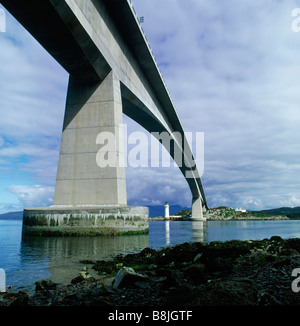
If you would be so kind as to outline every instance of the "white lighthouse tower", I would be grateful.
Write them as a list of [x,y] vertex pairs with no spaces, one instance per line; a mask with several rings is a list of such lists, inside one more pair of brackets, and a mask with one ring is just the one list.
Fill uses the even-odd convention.
[[167,201],[164,206],[165,208],[165,218],[169,218],[169,205]]

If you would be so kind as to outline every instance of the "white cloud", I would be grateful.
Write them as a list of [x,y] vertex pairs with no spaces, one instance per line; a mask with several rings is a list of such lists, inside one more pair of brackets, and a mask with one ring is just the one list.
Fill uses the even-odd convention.
[[[41,136],[50,136],[61,131],[67,79],[67,75],[51,57],[45,53],[41,46],[38,46],[34,40],[28,37],[23,42],[19,40],[17,35],[11,35],[8,33],[0,33],[0,40],[1,47],[0,56],[0,76],[1,74],[0,85],[1,93],[0,102],[1,112],[3,112],[0,123],[1,133],[13,138],[25,138],[34,137],[38,134]],[[20,30],[19,33],[21,39],[27,32]],[[18,38],[17,43],[12,37]]]
[[28,186],[18,185],[13,185],[9,187],[8,186],[7,190],[12,193],[18,196],[18,200],[26,207],[40,207],[49,206],[53,204],[54,187],[47,187],[39,185]]
[[[22,26],[13,19],[7,11],[7,33],[0,33],[0,111],[1,115],[0,124],[0,190],[2,194],[2,200],[6,201],[12,197],[10,193],[16,194],[22,205],[45,205],[53,200],[53,187],[55,183],[59,150],[65,103],[68,75],[42,47],[26,32]],[[27,184],[39,183],[41,186],[26,189]],[[10,185],[18,183],[25,185],[7,187],[10,179]],[[46,199],[48,191],[50,197]]]
[[293,193],[299,198],[299,189],[300,116],[299,69],[300,35],[291,31],[291,10],[297,6],[297,1],[244,1],[232,0],[224,2],[201,0],[177,1],[133,0],[137,13],[145,17],[144,29],[155,54],[185,130],[205,132],[205,171],[202,179],[209,206],[227,205],[232,206],[248,205],[252,209],[292,204]]
[[188,185],[185,179],[178,168],[134,168],[129,167],[126,171],[127,194],[129,205],[139,205],[140,202],[147,203],[151,206],[157,204],[162,205],[167,201],[173,205],[179,205],[184,207],[191,206],[192,200]]

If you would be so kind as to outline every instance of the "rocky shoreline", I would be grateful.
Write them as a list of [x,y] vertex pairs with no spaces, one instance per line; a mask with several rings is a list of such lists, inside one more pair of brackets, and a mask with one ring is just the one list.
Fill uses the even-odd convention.
[[[219,216],[210,216],[204,215],[205,219],[204,221],[264,221],[269,220],[267,221],[282,220],[291,220],[288,217],[280,215],[276,215],[264,217],[254,216],[249,215],[247,216],[231,216],[227,217]],[[149,218],[148,221],[193,221],[192,218],[188,217],[175,216],[170,218],[158,217]]]
[[[21,291],[17,293],[9,292],[0,294],[0,306],[104,306],[109,307],[140,306],[153,307],[172,306],[176,307],[193,306],[286,306],[300,305],[300,292],[293,292],[298,290],[296,275],[292,276],[293,269],[300,268],[300,239],[284,239],[274,236],[269,239],[248,241],[233,240],[222,242],[216,241],[209,243],[186,243],[157,250],[146,248],[138,253],[117,256],[111,261],[81,261],[82,269],[76,278],[70,280],[70,284],[64,285],[54,283],[50,280],[43,280],[36,283],[35,293],[31,295]],[[95,270],[100,277],[94,278],[88,273],[91,269]]]
[[290,220],[288,217],[280,215],[273,215],[264,217],[254,216],[248,215],[250,216],[246,216],[240,215],[242,216],[226,217],[207,217],[206,221],[250,221],[273,220]]
[[[271,214],[263,212],[241,211],[230,208],[228,207],[222,206],[220,207],[207,209],[203,213],[204,220],[209,221],[236,221],[259,220],[290,220],[290,218],[285,215]],[[161,216],[157,217],[149,218],[148,221],[167,221],[165,220],[174,221],[188,221],[192,220],[191,215],[192,211],[187,209],[180,211],[173,216],[168,217],[170,218],[165,218]]]

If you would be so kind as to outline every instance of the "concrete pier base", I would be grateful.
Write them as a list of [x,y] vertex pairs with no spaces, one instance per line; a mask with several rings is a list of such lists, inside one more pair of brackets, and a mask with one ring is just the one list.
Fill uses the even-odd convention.
[[203,206],[202,201],[200,197],[196,198],[193,198],[192,203],[192,215],[191,220],[198,221],[203,221],[207,220],[203,217]]
[[147,207],[135,206],[114,206],[102,205],[104,206],[74,207],[70,207],[66,206],[62,207],[30,208],[24,209],[23,218],[23,234],[50,236],[79,236],[112,235],[119,235],[147,233],[149,229],[148,222],[149,209]]

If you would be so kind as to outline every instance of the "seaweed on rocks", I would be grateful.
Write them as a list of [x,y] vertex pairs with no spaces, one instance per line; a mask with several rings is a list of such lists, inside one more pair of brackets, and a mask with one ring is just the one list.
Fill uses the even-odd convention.
[[155,250],[151,248],[146,248],[140,252],[116,256],[110,260],[89,261],[85,260],[81,263],[89,263],[98,274],[99,278],[91,277],[85,267],[80,273],[76,280],[67,285],[54,284],[50,281],[42,281],[37,284],[36,293],[32,296],[23,293],[19,294],[0,294],[0,305],[15,305],[90,306],[161,306],[165,305],[174,306],[184,306],[249,305],[253,306],[282,305],[300,305],[300,295],[292,290],[291,285],[293,281],[292,272],[295,268],[300,268],[300,239],[283,239],[275,235],[269,239],[244,241],[236,240],[222,242],[216,241],[208,243],[192,242]]

